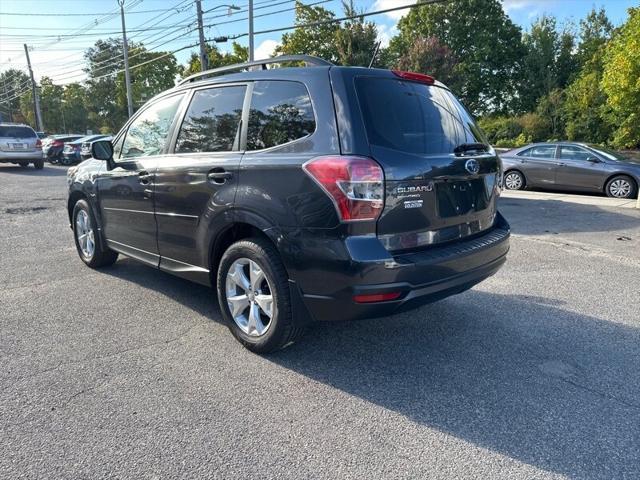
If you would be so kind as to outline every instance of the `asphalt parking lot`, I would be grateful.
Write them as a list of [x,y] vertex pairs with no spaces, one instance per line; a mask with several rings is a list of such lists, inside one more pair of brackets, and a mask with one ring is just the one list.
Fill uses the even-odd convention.
[[78,259],[66,215],[65,168],[46,166],[43,171],[0,165],[0,478],[311,478],[315,479],[434,478],[640,478],[640,211],[544,200],[503,198],[500,206],[513,227],[512,251],[505,267],[495,276],[470,291],[420,309],[384,319],[317,326],[297,345],[264,358],[244,351],[222,324],[213,291],[121,258],[113,267],[93,272]]

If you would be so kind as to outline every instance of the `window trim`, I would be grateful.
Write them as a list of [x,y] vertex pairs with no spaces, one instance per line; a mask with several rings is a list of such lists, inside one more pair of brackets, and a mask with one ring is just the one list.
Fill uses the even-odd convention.
[[126,136],[131,125],[140,115],[159,102],[176,96],[182,96],[181,102],[178,106],[176,113],[169,129],[168,135],[161,153],[155,155],[132,157],[126,157],[112,158],[115,164],[127,163],[142,158],[160,157],[168,154],[168,145],[167,140],[172,138],[175,127],[176,120],[183,107],[184,100],[187,96],[185,91],[183,90],[152,99],[141,108],[126,122],[124,126],[112,140],[112,145],[115,145],[121,139],[126,140]]
[[[246,153],[256,154],[257,153],[267,153],[272,150],[280,148],[284,146],[288,146],[297,142],[307,139],[315,134],[318,130],[318,122],[316,114],[316,110],[313,99],[306,84],[303,82],[295,80],[269,79],[258,79],[251,82],[251,95],[246,106],[246,119],[244,114],[243,117],[243,142],[242,146],[244,147],[242,151]],[[254,87],[256,82],[281,82],[296,83],[302,85],[305,90],[310,101],[314,120],[314,131],[302,137],[280,144],[271,147],[267,147],[262,149],[251,150],[247,150],[248,124],[249,115]]]
[[[183,104],[176,117],[178,120],[173,130],[167,150],[167,155],[178,156],[193,156],[219,154],[244,153],[243,144],[243,132],[246,123],[245,118],[245,108],[247,104],[247,97],[253,89],[252,82],[242,81],[236,82],[220,83],[204,85],[192,88],[187,91],[186,99]],[[240,121],[240,136],[237,135],[231,150],[228,151],[176,152],[177,139],[185,119],[194,96],[198,91],[216,88],[230,87],[232,86],[245,86],[245,97],[243,101],[242,110]]]

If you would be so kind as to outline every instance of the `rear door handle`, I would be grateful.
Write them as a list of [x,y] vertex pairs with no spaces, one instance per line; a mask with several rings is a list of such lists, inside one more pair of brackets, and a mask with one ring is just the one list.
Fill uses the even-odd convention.
[[215,171],[209,172],[207,176],[208,180],[214,183],[218,184],[222,184],[226,182],[226,180],[231,179],[234,175],[230,172],[222,170],[217,170]]
[[559,166],[566,166],[566,163],[560,162],[556,162],[556,165]]

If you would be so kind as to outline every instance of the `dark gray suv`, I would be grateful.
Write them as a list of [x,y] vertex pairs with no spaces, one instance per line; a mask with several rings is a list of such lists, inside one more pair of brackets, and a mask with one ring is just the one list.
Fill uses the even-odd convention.
[[[509,226],[495,208],[501,180],[500,162],[463,106],[446,87],[427,75],[375,69],[337,67],[315,57],[291,56],[212,70],[189,78],[148,102],[110,142],[98,141],[92,145],[93,158],[69,170],[68,211],[79,255],[90,268],[112,264],[119,253],[195,282],[215,286],[222,313],[235,337],[254,352],[269,352],[294,342],[309,322],[351,319],[386,315],[465,291],[497,271],[504,262],[509,246]],[[287,62],[306,63],[306,67],[266,68]]]

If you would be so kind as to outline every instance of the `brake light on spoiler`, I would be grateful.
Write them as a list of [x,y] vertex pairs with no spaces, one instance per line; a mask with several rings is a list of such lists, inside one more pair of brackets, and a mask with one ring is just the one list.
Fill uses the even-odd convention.
[[396,70],[392,70],[393,74],[399,77],[404,79],[422,83],[429,85],[434,85],[435,81],[434,77],[424,74],[413,72],[402,71]]

